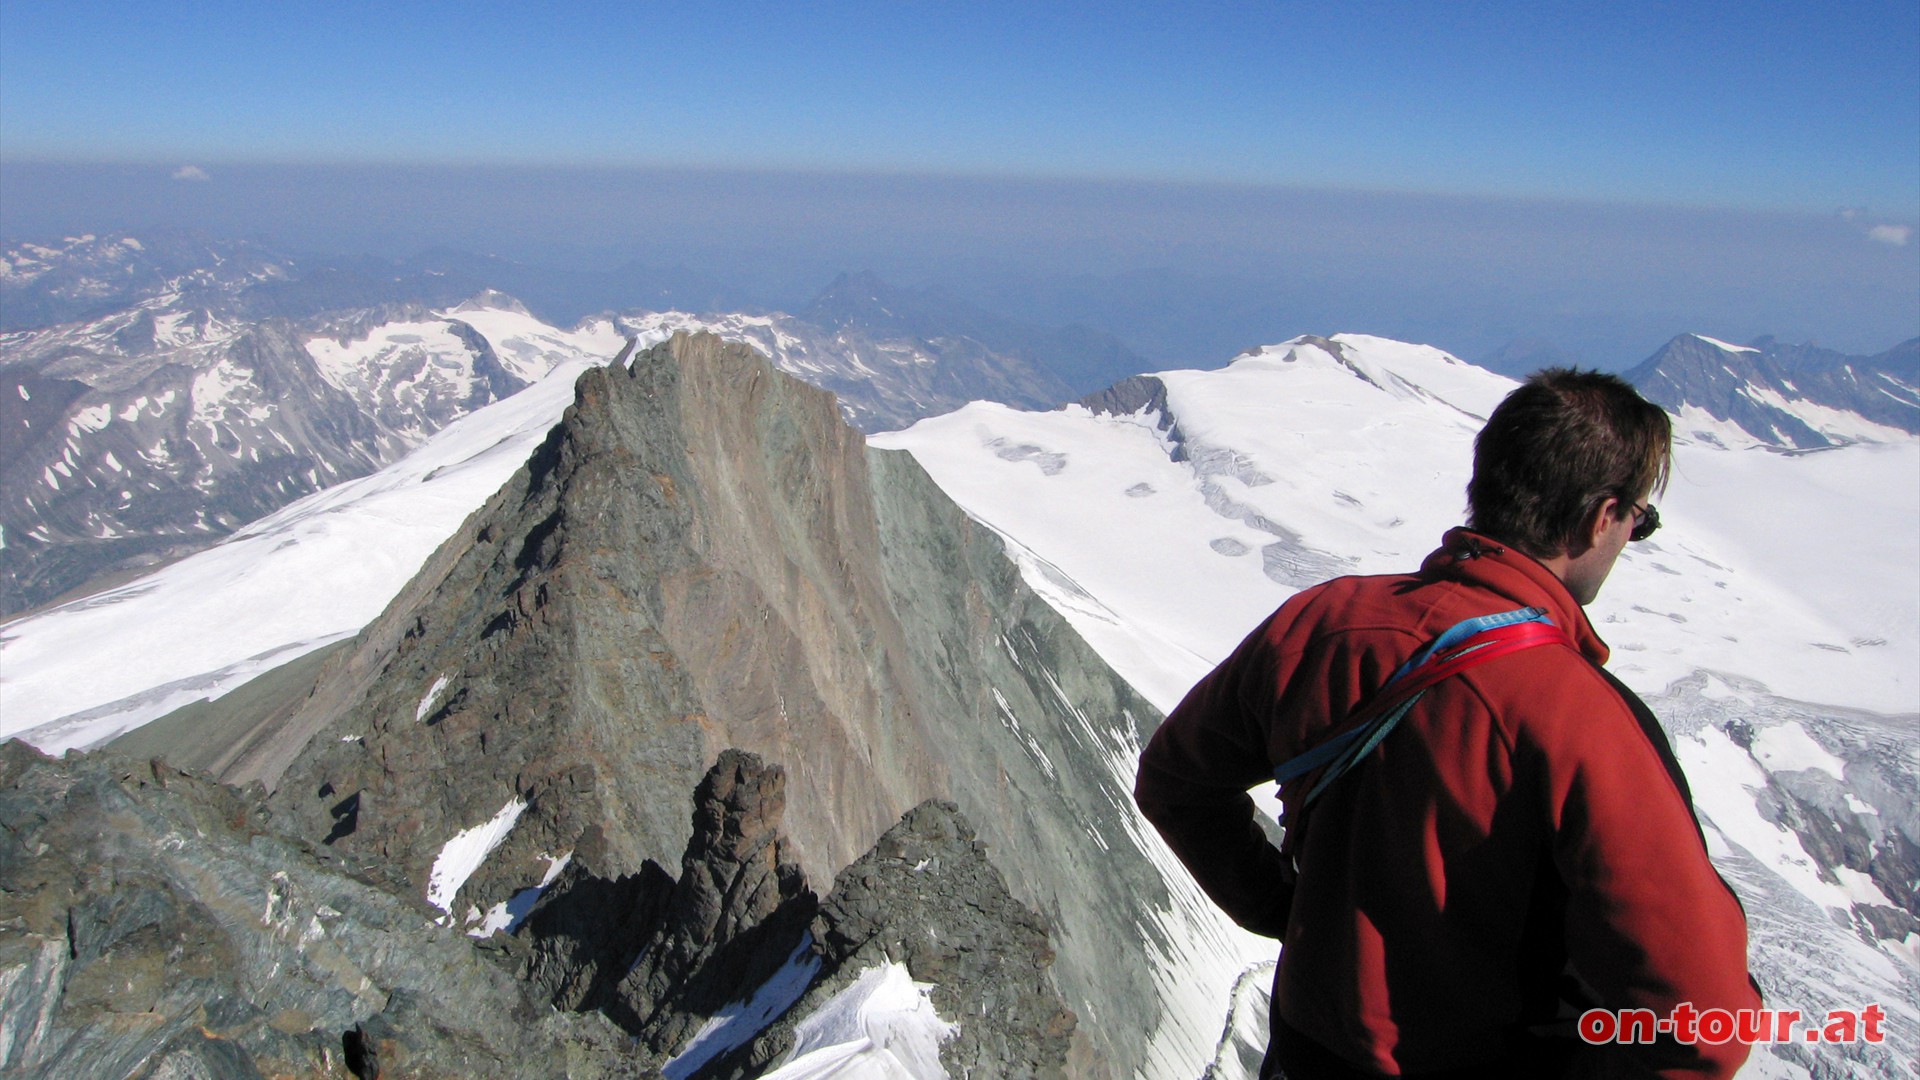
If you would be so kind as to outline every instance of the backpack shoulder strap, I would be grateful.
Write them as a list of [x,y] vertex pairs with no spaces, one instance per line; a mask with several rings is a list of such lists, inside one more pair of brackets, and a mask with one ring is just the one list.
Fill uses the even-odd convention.
[[1275,780],[1284,786],[1305,776],[1306,793],[1299,802],[1301,808],[1313,802],[1329,785],[1360,762],[1387,737],[1428,688],[1464,670],[1512,652],[1558,642],[1572,647],[1571,639],[1551,621],[1543,609],[1530,607],[1463,620],[1415,653],[1392,674],[1380,691],[1353,711],[1327,739],[1273,769]]

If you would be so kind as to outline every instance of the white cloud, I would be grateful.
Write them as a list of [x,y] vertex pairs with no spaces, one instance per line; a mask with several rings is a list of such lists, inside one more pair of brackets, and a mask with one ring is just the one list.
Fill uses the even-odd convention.
[[210,175],[203,169],[194,165],[184,165],[172,172],[172,179],[186,181],[207,181],[211,179]]
[[1914,233],[1913,227],[1905,225],[1882,224],[1871,227],[1867,233],[1870,239],[1896,246],[1905,246]]

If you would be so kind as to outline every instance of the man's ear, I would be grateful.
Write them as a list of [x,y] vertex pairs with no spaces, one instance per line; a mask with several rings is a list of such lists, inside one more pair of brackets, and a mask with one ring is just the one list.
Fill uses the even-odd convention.
[[1621,505],[1619,499],[1610,497],[1597,506],[1585,523],[1583,531],[1586,547],[1590,549],[1598,546],[1605,532],[1619,516],[1616,512]]

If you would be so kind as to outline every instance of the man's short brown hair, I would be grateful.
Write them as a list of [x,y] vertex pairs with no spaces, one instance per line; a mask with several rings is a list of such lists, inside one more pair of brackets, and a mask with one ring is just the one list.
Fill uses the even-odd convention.
[[1631,385],[1614,374],[1551,367],[1534,374],[1499,405],[1475,440],[1474,473],[1468,487],[1469,527],[1541,559],[1580,551],[1586,546],[1585,528],[1595,510],[1611,497],[1625,505],[1666,486],[1671,452],[1671,423],[1665,411],[1641,397]]

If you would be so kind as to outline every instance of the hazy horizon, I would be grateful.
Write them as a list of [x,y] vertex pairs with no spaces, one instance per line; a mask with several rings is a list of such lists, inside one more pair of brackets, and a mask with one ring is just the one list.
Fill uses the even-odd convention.
[[1586,363],[1623,368],[1683,331],[1740,342],[1761,335],[1872,354],[1920,333],[1920,4],[1874,0],[1835,9],[1763,1],[1724,9],[1636,2],[1586,6],[1228,3],[1182,11],[1041,4],[892,7],[845,0],[810,6],[579,3],[561,11],[467,4],[155,7],[15,0],[0,7],[0,234],[41,241],[76,232],[177,228],[311,252],[399,257],[444,246],[572,271],[681,266],[768,307],[797,307],[840,272],[872,271],[903,288],[937,287],[1001,315],[1054,326],[1079,321],[1114,333],[1159,364],[1219,364],[1238,349],[1306,333],[1365,332],[1420,341],[1478,360],[1516,340],[1541,339]]
[[1615,369],[1636,363],[1682,331],[1742,342],[1762,335],[1873,354],[1920,333],[1920,246],[1859,216],[1235,185],[676,169],[441,166],[203,166],[181,179],[178,167],[138,164],[57,164],[13,161],[0,166],[0,234],[14,241],[123,230],[184,229],[220,239],[259,239],[294,253],[403,259],[439,247],[495,255],[551,270],[608,271],[629,263],[689,269],[769,308],[797,309],[841,272],[871,271],[901,288],[935,287],[999,314],[1051,326],[1079,322],[1113,333],[1156,363],[1216,365],[1241,348],[1309,333],[1362,332],[1432,344],[1477,361],[1515,340],[1543,339],[1584,363]]

